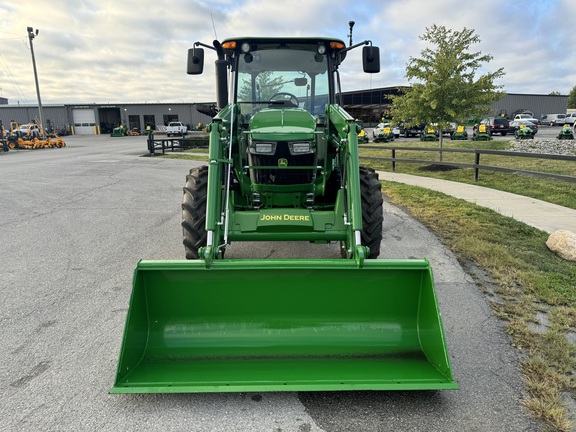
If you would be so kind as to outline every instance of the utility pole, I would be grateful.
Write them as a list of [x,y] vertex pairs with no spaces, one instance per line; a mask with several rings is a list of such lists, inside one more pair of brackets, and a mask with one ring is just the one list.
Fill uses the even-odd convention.
[[43,140],[45,137],[45,133],[43,119],[42,105],[41,100],[38,79],[37,71],[34,52],[33,48],[33,44],[32,40],[38,35],[39,31],[38,29],[35,30],[31,27],[27,27],[28,35],[30,43],[30,47],[33,65],[34,74],[38,101],[39,119],[40,123],[41,137]]

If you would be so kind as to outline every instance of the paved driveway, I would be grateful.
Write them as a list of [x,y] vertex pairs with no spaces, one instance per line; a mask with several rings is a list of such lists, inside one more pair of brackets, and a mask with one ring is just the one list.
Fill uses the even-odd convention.
[[[384,240],[381,253],[382,258],[427,257],[433,265],[454,375],[460,386],[460,391],[397,392],[315,392],[161,395],[108,395],[108,390],[113,382],[131,286],[132,270],[139,259],[182,259],[180,201],[186,173],[196,162],[144,157],[145,139],[141,137],[112,138],[102,137],[68,137],[66,148],[31,151],[13,151],[0,155],[0,257],[0,320],[2,331],[0,358],[0,429],[4,431],[367,431],[517,431],[537,430],[521,406],[522,384],[516,353],[512,350],[502,324],[494,318],[481,291],[446,249],[424,228],[399,209],[385,204]],[[229,251],[241,256],[247,252],[239,245]],[[329,256],[338,252],[328,246],[321,253]]]

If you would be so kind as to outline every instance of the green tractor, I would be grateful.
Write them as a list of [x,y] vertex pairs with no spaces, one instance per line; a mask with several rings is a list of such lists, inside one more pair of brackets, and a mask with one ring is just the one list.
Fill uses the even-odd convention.
[[[378,259],[382,237],[383,201],[378,175],[374,170],[358,166],[358,124],[341,106],[338,69],[349,51],[362,45],[363,70],[368,73],[380,72],[379,50],[369,40],[347,48],[341,40],[315,37],[283,38],[232,38],[209,46],[197,41],[188,54],[188,74],[202,74],[205,48],[215,51],[218,113],[207,127],[210,137],[208,164],[191,170],[185,184],[182,205],[185,261],[141,261],[137,264],[113,393],[165,393],[281,391],[457,389],[452,375],[430,267],[426,259]],[[342,258],[324,259],[225,259],[228,244],[241,241],[339,243]]]

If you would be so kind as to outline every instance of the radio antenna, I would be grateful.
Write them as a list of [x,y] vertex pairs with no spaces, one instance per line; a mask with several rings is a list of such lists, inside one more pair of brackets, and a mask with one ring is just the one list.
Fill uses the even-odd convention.
[[218,39],[215,26],[212,14],[210,14],[211,19],[213,27],[215,38],[217,41]]

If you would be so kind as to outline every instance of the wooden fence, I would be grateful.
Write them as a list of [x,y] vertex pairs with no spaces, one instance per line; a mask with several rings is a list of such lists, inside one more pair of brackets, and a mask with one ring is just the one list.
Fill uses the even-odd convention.
[[[511,173],[516,173],[539,177],[561,180],[572,182],[576,182],[576,177],[564,175],[502,167],[481,164],[481,155],[496,155],[510,157],[532,158],[541,159],[571,161],[576,161],[576,156],[571,156],[507,151],[491,150],[447,149],[410,147],[361,145],[359,149],[370,149],[387,150],[391,151],[391,157],[365,156],[360,156],[360,159],[370,159],[374,160],[387,161],[392,163],[392,170],[395,171],[397,163],[401,162],[450,166],[474,169],[474,180],[478,182],[479,170],[487,170]],[[396,157],[396,151],[407,151],[430,152],[441,154],[444,153],[463,153],[474,154],[474,163],[466,163],[447,161],[400,158]]]

